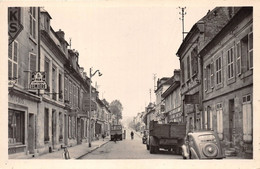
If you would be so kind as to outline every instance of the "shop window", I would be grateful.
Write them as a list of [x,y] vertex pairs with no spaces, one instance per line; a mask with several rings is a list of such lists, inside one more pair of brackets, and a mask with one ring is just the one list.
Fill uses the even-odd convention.
[[24,144],[24,135],[25,127],[24,123],[25,119],[24,112],[13,110],[9,109],[8,112],[8,143],[11,144]]

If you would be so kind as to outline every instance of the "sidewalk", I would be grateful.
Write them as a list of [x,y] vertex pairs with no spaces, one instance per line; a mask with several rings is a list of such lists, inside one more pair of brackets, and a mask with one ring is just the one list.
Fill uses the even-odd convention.
[[[105,138],[103,142],[103,139],[97,140],[92,142],[91,141],[92,145],[90,148],[88,143],[82,143],[81,145],[77,145],[72,147],[68,147],[68,149],[70,156],[71,159],[77,159],[87,154],[92,152],[105,144],[109,142],[110,139],[109,138]],[[33,159],[64,159],[62,155],[64,151],[62,148],[61,150],[55,152],[44,154],[36,157],[30,158]]]

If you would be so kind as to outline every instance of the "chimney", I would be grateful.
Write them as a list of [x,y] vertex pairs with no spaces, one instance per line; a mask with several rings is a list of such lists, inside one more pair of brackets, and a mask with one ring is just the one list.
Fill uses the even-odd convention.
[[55,33],[59,36],[58,37],[64,40],[65,36],[64,30],[63,32],[60,28],[59,31],[58,31]]

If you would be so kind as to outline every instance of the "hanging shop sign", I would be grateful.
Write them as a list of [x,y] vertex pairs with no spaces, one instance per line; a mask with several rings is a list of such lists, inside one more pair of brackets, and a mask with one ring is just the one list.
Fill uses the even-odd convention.
[[29,86],[29,89],[34,90],[42,90],[47,89],[47,84],[45,80],[46,80],[45,73],[46,72],[33,72],[31,77],[32,79]]

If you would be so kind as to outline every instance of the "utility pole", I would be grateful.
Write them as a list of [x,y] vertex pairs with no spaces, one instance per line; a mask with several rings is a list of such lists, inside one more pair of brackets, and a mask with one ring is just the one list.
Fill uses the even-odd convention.
[[183,40],[184,42],[184,34],[188,32],[184,32],[184,15],[186,15],[185,9],[187,8],[185,7],[179,7],[180,10],[181,8],[181,12],[178,13],[181,15],[181,18],[179,18],[182,22],[182,28]]
[[156,85],[156,74],[153,74],[154,78],[153,76],[154,80],[154,91],[155,91],[157,86]]
[[150,104],[151,102],[151,89],[149,90],[150,96]]

